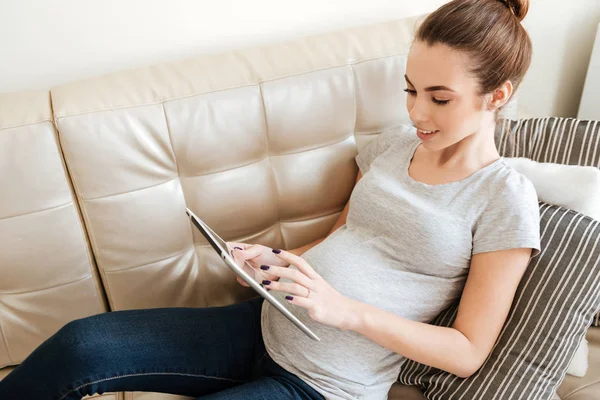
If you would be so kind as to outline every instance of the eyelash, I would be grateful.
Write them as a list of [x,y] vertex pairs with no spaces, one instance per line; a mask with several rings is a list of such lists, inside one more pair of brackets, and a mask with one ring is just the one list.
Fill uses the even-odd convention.
[[[449,103],[451,101],[449,100],[438,100],[434,98],[432,98],[433,102],[439,105],[445,105]],[[416,95],[416,91],[414,90],[405,89],[403,90],[409,94],[407,95]]]

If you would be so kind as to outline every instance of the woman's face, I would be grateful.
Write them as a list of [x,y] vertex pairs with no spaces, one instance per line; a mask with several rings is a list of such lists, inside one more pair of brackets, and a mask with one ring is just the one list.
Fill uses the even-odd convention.
[[[440,150],[454,144],[471,135],[480,131],[482,127],[494,121],[494,112],[487,110],[485,98],[477,94],[477,80],[468,74],[466,67],[468,60],[466,55],[441,44],[430,46],[423,42],[415,41],[410,50],[407,61],[406,75],[407,107],[411,120],[417,128],[417,134],[421,140],[424,147],[430,150]],[[426,131],[436,131],[428,135]]]

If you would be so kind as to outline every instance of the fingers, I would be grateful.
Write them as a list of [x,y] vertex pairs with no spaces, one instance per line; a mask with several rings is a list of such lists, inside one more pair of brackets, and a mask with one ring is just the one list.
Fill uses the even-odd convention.
[[257,268],[253,267],[255,272],[255,278],[259,283],[263,280],[277,281],[279,278],[278,276],[268,273],[264,270]]
[[242,247],[242,250],[240,250],[239,246],[234,247],[234,253],[238,253],[243,259],[250,260],[259,256],[263,253],[264,249],[265,248],[260,246],[254,245],[249,245],[245,244],[246,247]]
[[294,283],[280,282],[273,282],[266,280],[262,282],[266,288],[277,291],[282,292],[288,293],[293,295],[306,297],[308,294],[308,289],[305,287]]
[[314,270],[303,258],[292,253],[288,252],[284,250],[273,250],[273,252],[280,258],[288,262],[292,265],[296,266],[304,275],[312,279],[315,279],[320,276]]
[[311,309],[314,305],[314,301],[308,298],[299,296],[286,296],[286,300],[290,303],[307,309]]
[[250,245],[244,244],[246,243],[230,242],[226,242],[226,244],[230,253],[231,256],[235,259],[236,259],[236,254],[234,249],[236,248],[240,249],[244,249]]
[[264,271],[268,271],[268,273],[277,276],[281,278],[286,278],[306,288],[312,288],[312,280],[308,277],[301,271],[286,267],[281,267],[265,265],[261,265],[260,269]]
[[242,250],[246,249],[252,245],[250,245],[245,243],[233,242],[226,242],[226,243],[230,249],[232,249],[236,247],[241,248]]

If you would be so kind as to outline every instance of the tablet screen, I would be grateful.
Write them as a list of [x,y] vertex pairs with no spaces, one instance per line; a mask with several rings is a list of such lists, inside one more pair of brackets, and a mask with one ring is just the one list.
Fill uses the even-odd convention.
[[[186,212],[191,218],[192,223],[197,226],[199,230],[207,240],[212,247],[219,253],[221,253],[221,248],[226,249],[231,257],[236,263],[240,267],[259,284],[264,287],[261,281],[269,279],[263,274],[262,270],[254,268],[247,262],[242,262],[239,260],[235,260],[232,253],[233,249],[218,235],[209,227],[204,223],[194,214],[187,208]],[[206,235],[207,233],[211,236],[210,237]]]

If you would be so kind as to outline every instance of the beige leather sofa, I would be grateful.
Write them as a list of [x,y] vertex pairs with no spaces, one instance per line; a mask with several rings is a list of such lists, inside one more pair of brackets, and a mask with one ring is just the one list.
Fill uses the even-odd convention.
[[[409,18],[276,44],[125,71],[60,86],[42,92],[0,94],[0,379],[42,342],[70,320],[111,310],[176,306],[201,307],[224,305],[249,299],[254,293],[241,286],[190,225],[183,210],[187,204],[227,240],[265,244],[277,248],[295,248],[327,234],[351,194],[357,169],[354,159],[356,152],[386,126],[408,121],[404,104],[403,83],[404,65],[416,18]],[[557,394],[563,399],[600,399],[600,333],[590,330],[591,368],[585,378],[567,377]],[[182,397],[143,393],[117,393],[94,397],[105,399],[167,400]],[[393,399],[422,399],[419,388],[396,385],[389,394]]]

